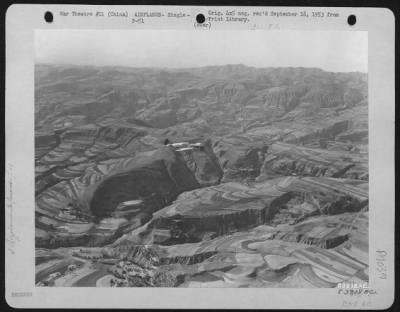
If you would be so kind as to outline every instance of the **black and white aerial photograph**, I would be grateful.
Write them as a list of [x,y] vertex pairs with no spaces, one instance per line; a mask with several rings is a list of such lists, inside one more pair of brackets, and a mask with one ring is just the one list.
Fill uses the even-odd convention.
[[367,31],[197,30],[40,29],[35,31],[34,103],[35,151],[35,284],[44,287],[156,287],[257,288],[334,288],[343,283],[369,283],[368,64],[368,42]]

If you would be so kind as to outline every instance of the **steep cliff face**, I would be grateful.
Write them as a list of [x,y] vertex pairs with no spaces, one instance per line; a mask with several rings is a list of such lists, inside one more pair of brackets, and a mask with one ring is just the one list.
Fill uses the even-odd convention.
[[[367,203],[364,193],[354,194],[344,190],[329,191],[331,180],[289,178],[287,181],[277,178],[264,183],[255,184],[251,187],[236,183],[225,183],[210,187],[183,193],[172,204],[154,213],[151,220],[125,237],[121,238],[121,242],[128,241],[137,244],[175,245],[205,241],[211,238],[227,235],[265,224],[279,224],[296,223],[309,217],[327,214],[331,215],[349,212],[357,212],[364,208]],[[317,183],[322,191],[318,192],[314,189]]]

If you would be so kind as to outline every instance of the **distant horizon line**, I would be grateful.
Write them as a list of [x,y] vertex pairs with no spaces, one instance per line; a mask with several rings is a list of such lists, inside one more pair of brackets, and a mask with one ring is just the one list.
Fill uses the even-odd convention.
[[128,65],[112,65],[110,64],[106,65],[84,64],[62,63],[48,63],[39,61],[35,61],[34,65],[60,66],[91,67],[115,67],[135,69],[151,69],[174,70],[179,70],[198,69],[210,67],[238,66],[249,67],[247,68],[264,69],[292,68],[299,69],[299,68],[308,69],[315,69],[320,70],[325,72],[340,73],[355,73],[368,74],[368,71],[333,71],[324,69],[320,67],[291,66],[276,66],[258,67],[244,64],[240,63],[232,64],[208,65],[187,67],[177,67],[143,66],[143,67]]

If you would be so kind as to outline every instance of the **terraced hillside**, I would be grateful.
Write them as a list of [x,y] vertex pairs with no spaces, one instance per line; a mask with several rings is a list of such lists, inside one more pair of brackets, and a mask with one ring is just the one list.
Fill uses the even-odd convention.
[[341,281],[368,281],[368,118],[367,75],[362,73],[332,73],[313,68],[257,68],[233,65],[173,70],[147,68],[94,67],[40,64],[35,69],[36,282],[41,286],[158,287],[334,287]]

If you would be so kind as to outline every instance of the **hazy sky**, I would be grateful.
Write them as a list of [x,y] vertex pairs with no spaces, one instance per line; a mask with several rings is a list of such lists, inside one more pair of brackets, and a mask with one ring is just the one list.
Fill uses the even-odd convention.
[[359,71],[368,72],[368,51],[367,32],[343,31],[266,31],[262,30],[242,31],[204,31],[122,30],[36,30],[35,53],[36,61],[40,63],[52,63],[86,65],[114,65],[138,67],[167,67],[174,68],[195,67],[212,65],[239,64],[258,67],[317,67],[325,70],[339,72]]

